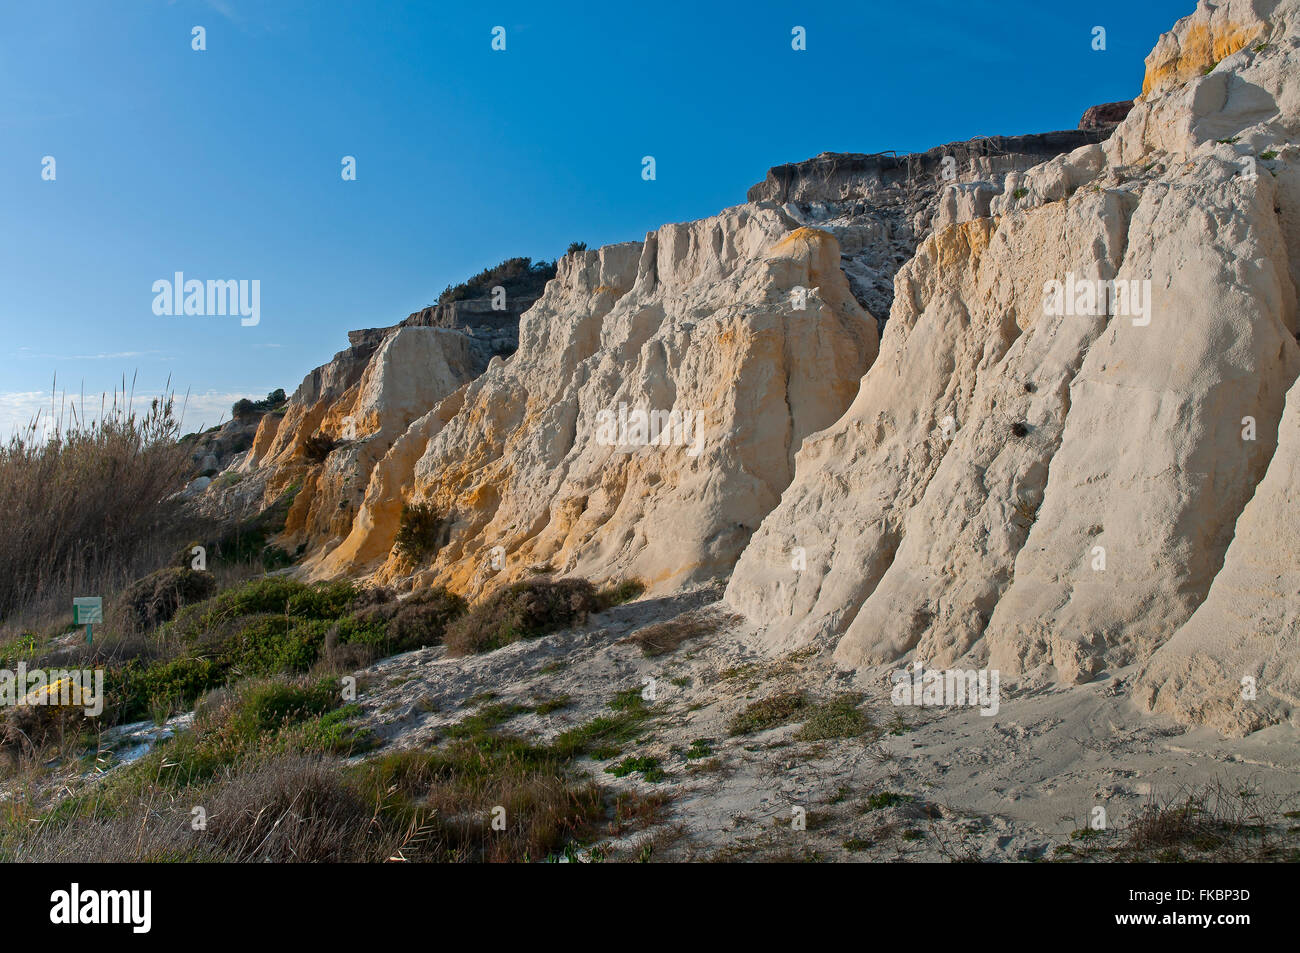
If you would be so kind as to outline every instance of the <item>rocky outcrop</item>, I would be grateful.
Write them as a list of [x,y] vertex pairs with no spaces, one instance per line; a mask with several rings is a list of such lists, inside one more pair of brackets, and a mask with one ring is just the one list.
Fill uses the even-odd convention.
[[406,327],[436,327],[461,331],[468,335],[487,359],[497,356],[506,357],[513,353],[518,345],[518,327],[522,315],[536,303],[541,293],[504,295],[499,302],[494,302],[491,297],[451,301],[426,308],[409,316],[400,325]]
[[1078,129],[1106,129],[1117,124],[1123,120],[1132,109],[1133,101],[1126,100],[1117,102],[1095,105],[1086,110],[1081,118]]
[[913,257],[921,240],[928,234],[940,205],[948,199],[953,187],[977,203],[1007,172],[1024,170],[1080,146],[1101,141],[1110,133],[1110,127],[1018,136],[997,136],[952,143],[913,155],[824,153],[810,160],[773,167],[762,182],[748,189],[749,202],[775,202],[802,224],[833,233],[841,247],[841,263],[856,299],[877,318],[881,332],[893,302],[894,278],[901,265]]
[[[1300,691],[1294,648],[1300,596],[1297,553],[1283,498],[1294,491],[1295,459],[1288,426],[1300,402],[1296,312],[1297,223],[1296,128],[1300,115],[1295,75],[1300,6],[1295,1],[1201,3],[1149,56],[1145,92],[1109,140],[1007,175],[993,189],[954,187],[941,199],[933,233],[897,276],[895,301],[877,359],[844,419],[806,441],[791,485],[745,551],[728,588],[728,601],[767,628],[763,639],[774,648],[832,636],[840,665],[858,669],[911,656],[937,666],[965,658],[1011,675],[1081,682],[1113,666],[1146,662],[1139,695],[1151,706],[1232,731],[1287,717]],[[1266,703],[1241,698],[1245,673],[1269,689]],[[1282,529],[1265,542],[1265,522]]]
[[400,326],[392,330],[353,332],[351,346],[308,375],[291,397],[282,415],[264,415],[248,452],[235,461],[228,478],[213,482],[199,505],[206,512],[242,518],[271,503],[288,490],[296,491],[280,544],[289,551],[310,555],[331,547],[350,532],[372,469],[416,418],[482,372],[487,359],[471,338],[458,332],[435,328]]
[[777,207],[762,204],[731,209],[711,219],[663,228],[639,241],[571,254],[560,262],[558,277],[521,323],[519,351],[507,362],[496,362],[449,407],[438,407],[392,450],[370,483],[362,511],[346,541],[312,569],[322,575],[369,570],[386,582],[410,571],[389,549],[397,532],[398,500],[426,500],[450,521],[449,542],[413,579],[415,585],[442,583],[468,595],[539,570],[604,578],[637,575],[657,593],[725,573],[792,477],[795,453],[805,436],[832,423],[848,405],[877,349],[875,324],[849,292],[832,235],[802,226]]
[[485,363],[493,357],[508,357],[518,347],[518,329],[520,318],[540,298],[545,285],[555,274],[554,262],[533,262],[529,259],[511,259],[493,269],[489,269],[457,288],[448,288],[438,303],[411,314],[396,326],[348,332],[350,343],[355,347],[364,343],[377,343],[397,327],[433,327],[464,332]]

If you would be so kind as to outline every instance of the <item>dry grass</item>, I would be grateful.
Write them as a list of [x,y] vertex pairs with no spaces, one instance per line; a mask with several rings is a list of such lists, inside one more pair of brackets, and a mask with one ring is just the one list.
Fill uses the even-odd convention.
[[380,831],[374,807],[365,803],[345,779],[339,764],[315,756],[285,755],[233,777],[212,792],[207,831],[222,856],[241,861],[292,862],[325,862],[383,860],[398,848],[396,834]]
[[675,651],[683,642],[712,635],[737,618],[733,615],[706,610],[695,610],[666,621],[646,625],[621,641],[641,647],[644,657],[655,657]]
[[1300,862],[1300,813],[1295,810],[1298,795],[1288,797],[1265,794],[1249,783],[1218,781],[1192,789],[1183,789],[1161,798],[1153,795],[1128,823],[1111,830],[1096,830],[1083,826],[1072,834],[1070,843],[1057,846],[1053,859],[1135,862]]
[[163,786],[149,786],[130,802],[69,826],[48,822],[6,854],[5,860],[31,862],[118,862],[209,861],[238,862],[335,862],[382,861],[401,849],[405,832],[389,830],[376,822],[377,811],[349,783],[339,763],[316,755],[280,754],[242,769],[226,771],[218,780],[201,788],[172,791]]
[[137,412],[124,385],[122,392],[101,400],[97,415],[85,404],[61,407],[57,416],[39,416],[0,448],[0,511],[6,515],[5,533],[0,534],[0,621],[21,613],[38,616],[51,606],[66,615],[73,595],[91,595],[118,588],[167,560],[177,507],[166,499],[185,485],[190,465],[188,449],[177,441],[179,427],[171,395],[151,401],[147,411]]

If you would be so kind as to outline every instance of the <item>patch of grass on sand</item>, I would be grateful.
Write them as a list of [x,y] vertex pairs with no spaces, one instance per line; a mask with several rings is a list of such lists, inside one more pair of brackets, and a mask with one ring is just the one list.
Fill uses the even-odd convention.
[[735,715],[728,723],[729,733],[733,736],[750,734],[766,730],[791,722],[806,710],[808,703],[803,693],[799,691],[789,691],[774,695],[751,704]]

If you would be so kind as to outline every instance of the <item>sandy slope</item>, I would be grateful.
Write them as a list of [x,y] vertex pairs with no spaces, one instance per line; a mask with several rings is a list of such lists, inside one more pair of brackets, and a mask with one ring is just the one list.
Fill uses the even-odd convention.
[[[669,598],[642,600],[592,618],[587,626],[467,659],[448,659],[440,646],[386,659],[362,673],[364,720],[393,747],[426,746],[483,703],[479,693],[496,692],[492,702],[530,704],[567,694],[573,703],[549,715],[523,714],[500,728],[545,740],[609,712],[606,704],[616,691],[643,687],[647,677],[656,679],[652,727],[619,755],[658,756],[668,777],[652,785],[636,774],[619,780],[603,770],[618,759],[583,763],[596,779],[612,788],[665,793],[672,798],[661,824],[612,843],[632,853],[653,840],[655,859],[820,858],[830,860],[948,859],[1019,860],[1048,858],[1103,805],[1111,827],[1121,826],[1153,798],[1163,801],[1210,783],[1286,796],[1300,792],[1300,750],[1289,727],[1266,728],[1243,739],[1224,739],[1210,728],[1187,728],[1167,716],[1141,714],[1121,684],[1135,675],[1131,668],[1106,674],[1090,684],[1006,693],[994,718],[968,708],[895,708],[890,701],[886,668],[854,675],[835,671],[828,646],[771,659],[755,654],[747,625],[730,620],[715,633],[653,659],[622,639],[644,625],[682,612],[727,617],[716,585]],[[876,724],[889,725],[900,714],[907,728],[874,740],[796,741],[797,724],[729,739],[726,721],[748,703],[792,687],[823,697],[860,689]],[[863,811],[864,799],[883,792],[911,796],[895,806]],[[711,739],[712,757],[687,760],[684,753],[696,739]],[[792,829],[795,806],[807,811],[807,830]]]

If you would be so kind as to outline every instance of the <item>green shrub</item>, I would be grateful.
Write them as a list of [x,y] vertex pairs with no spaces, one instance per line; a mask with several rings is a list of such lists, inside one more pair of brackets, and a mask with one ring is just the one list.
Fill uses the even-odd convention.
[[787,723],[795,718],[806,706],[806,700],[801,692],[792,691],[779,694],[753,703],[734,716],[729,723],[729,731],[731,735],[747,734],[765,730]]
[[349,756],[371,750],[379,743],[370,730],[350,723],[363,712],[359,705],[348,704],[313,718],[291,729],[285,736],[286,747],[295,750],[326,753]]
[[196,642],[222,622],[244,616],[269,613],[306,619],[335,619],[345,614],[356,596],[356,589],[348,581],[308,585],[285,576],[273,576],[255,580],[227,590],[214,598],[181,608],[168,628],[187,642]]
[[600,611],[632,601],[645,592],[646,588],[645,584],[638,579],[632,578],[616,583],[610,583],[601,589],[598,595]]
[[884,809],[902,804],[912,800],[911,796],[894,792],[885,791],[871,793],[862,804],[863,813]]
[[497,265],[483,270],[466,281],[455,286],[449,286],[439,295],[438,304],[487,296],[493,287],[502,286],[510,297],[535,295],[540,293],[546,283],[556,275],[556,263],[543,260],[534,262],[528,257],[515,257],[503,261]]
[[282,729],[324,714],[339,706],[339,690],[331,680],[321,680],[311,685],[281,680],[269,680],[250,683],[241,688],[236,701],[225,714],[221,730],[245,743],[252,742],[262,735],[273,734]]
[[341,616],[348,611],[356,598],[357,592],[354,585],[348,579],[303,586],[298,592],[290,596],[287,602],[286,611],[289,615],[317,619],[333,619]]
[[695,760],[713,756],[713,739],[709,738],[700,738],[692,741],[685,754],[686,760]]
[[864,735],[872,726],[867,716],[857,708],[861,701],[861,696],[854,694],[846,694],[814,707],[795,736],[799,741],[811,741],[857,737]]
[[189,708],[206,692],[225,682],[225,667],[209,658],[182,657],[149,666],[143,665],[139,659],[133,659],[124,666],[107,671],[105,681],[105,692],[119,707],[119,717],[129,721],[146,717],[163,703],[182,710]]
[[649,756],[634,757],[628,756],[617,764],[606,768],[605,772],[620,778],[639,771],[647,782],[656,782],[661,780],[666,776],[660,767],[660,761],[657,757]]
[[335,621],[327,632],[327,640],[329,644],[365,646],[373,648],[376,652],[383,651],[389,642],[387,620],[370,614],[361,614],[355,613]]
[[282,388],[277,388],[268,394],[264,400],[255,401],[245,398],[236,401],[232,407],[232,416],[237,419],[249,416],[253,413],[272,411],[281,407],[288,401],[285,392]]
[[248,680],[205,696],[198,703],[192,731],[183,732],[154,750],[135,766],[135,778],[150,777],[176,788],[208,779],[241,760],[256,759],[277,751],[310,750],[342,750],[365,739],[364,733],[344,723],[357,712],[354,706],[346,715],[337,683],[330,679],[312,680],[278,677]]
[[269,675],[277,673],[306,671],[316,660],[324,644],[328,623],[323,620],[295,620],[282,615],[262,614],[245,618],[232,636],[222,647],[222,659],[243,675]]
[[412,564],[436,554],[441,545],[440,540],[443,527],[443,520],[434,507],[426,503],[403,504],[399,521],[399,528],[395,538],[394,551],[401,559]]
[[607,702],[607,706],[612,710],[620,712],[626,712],[640,710],[645,708],[645,701],[639,688],[629,688],[618,692]]
[[342,625],[337,639],[341,643],[369,644],[389,655],[442,643],[448,624],[466,613],[468,606],[463,598],[442,587],[436,587],[399,599],[383,590],[364,590],[353,603],[360,606]]
[[585,579],[562,579],[554,581],[522,581],[496,591],[446,628],[445,642],[452,656],[487,652],[523,639],[534,638],[581,623],[590,612],[598,611],[600,605],[595,588]]

